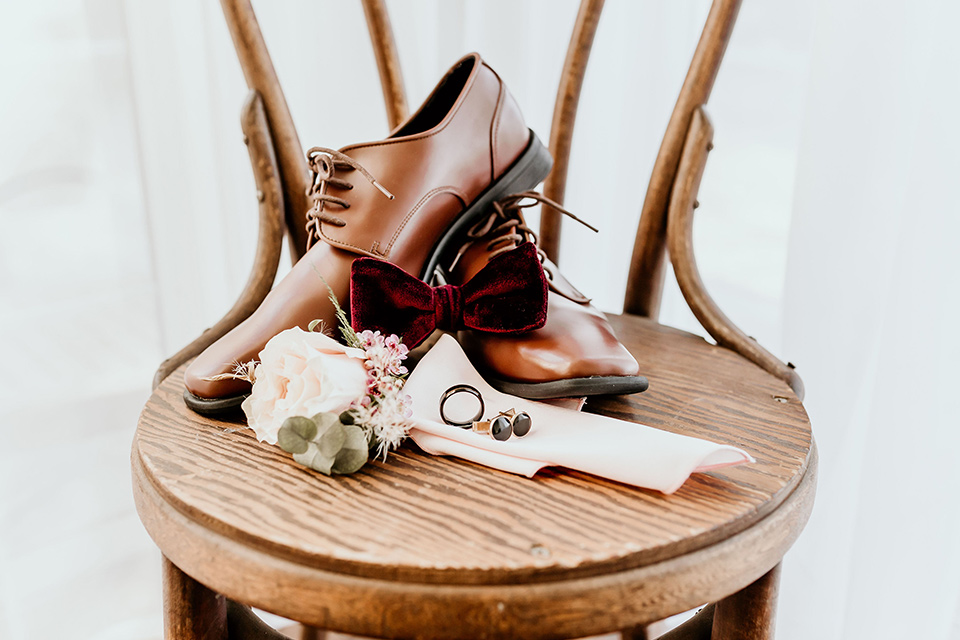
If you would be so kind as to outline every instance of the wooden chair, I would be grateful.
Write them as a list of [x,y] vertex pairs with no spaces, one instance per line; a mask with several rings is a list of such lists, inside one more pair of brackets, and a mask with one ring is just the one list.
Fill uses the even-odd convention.
[[[328,478],[299,467],[276,447],[262,445],[236,424],[203,418],[188,411],[181,400],[183,364],[252,312],[272,285],[286,228],[296,257],[303,251],[306,175],[302,148],[248,0],[223,0],[223,6],[251,92],[241,120],[259,190],[261,229],[254,273],[236,305],[220,323],[159,367],[154,393],[141,414],[132,454],[135,497],[141,520],[163,553],[166,638],[278,638],[247,608],[252,605],[305,623],[303,638],[319,637],[314,627],[374,637],[578,637],[619,629],[627,637],[644,638],[646,624],[712,602],[669,638],[772,638],[780,561],[809,518],[815,490],[816,454],[798,375],[732,324],[705,291],[692,253],[691,230],[698,189],[713,130],[704,109],[737,13],[739,0],[715,0],[664,138],[643,205],[623,313],[609,318],[650,379],[651,389],[643,394],[591,400],[589,410],[743,447],[757,458],[756,464],[695,475],[671,497],[566,470],[546,471],[529,480],[453,459],[428,456],[409,447],[353,476]],[[582,0],[566,59],[549,141],[556,165],[545,186],[546,195],[562,201],[579,93],[603,0]],[[363,0],[391,126],[403,120],[407,109],[396,51],[383,0]],[[718,345],[656,323],[667,254],[687,303]],[[544,249],[557,256],[560,220],[546,211],[541,228]]]

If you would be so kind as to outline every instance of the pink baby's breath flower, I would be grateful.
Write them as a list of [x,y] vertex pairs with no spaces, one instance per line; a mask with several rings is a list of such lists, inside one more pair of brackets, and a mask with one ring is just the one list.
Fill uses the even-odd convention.
[[409,370],[402,364],[410,351],[397,335],[384,336],[378,331],[365,330],[357,335],[367,358],[365,365],[370,377],[372,393],[376,394],[376,390],[381,388],[389,379],[405,375]]
[[413,400],[410,395],[403,395],[400,401],[402,411],[401,415],[407,419],[412,418],[413,414],[412,408]]
[[356,334],[366,359],[364,365],[367,377],[367,395],[355,404],[352,410],[357,424],[370,434],[378,445],[377,455],[385,456],[387,451],[398,446],[406,434],[412,412],[410,395],[400,395],[403,384],[402,376],[407,374],[408,370],[403,364],[410,350],[396,334],[385,336],[378,331],[365,330]]

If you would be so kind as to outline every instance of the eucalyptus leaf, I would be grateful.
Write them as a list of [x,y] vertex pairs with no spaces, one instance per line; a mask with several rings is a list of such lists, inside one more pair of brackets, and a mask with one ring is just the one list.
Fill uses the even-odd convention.
[[326,475],[331,475],[331,470],[334,463],[334,457],[325,457],[316,444],[311,442],[304,453],[294,454],[293,458],[296,462]]
[[345,441],[339,451],[332,467],[333,472],[340,474],[347,474],[354,473],[366,464],[369,454],[368,441],[364,432],[360,427],[353,425],[344,425],[342,428],[345,434]]
[[335,459],[338,453],[344,445],[347,435],[342,424],[338,421],[330,426],[316,441],[319,449],[324,455]]
[[317,430],[316,435],[311,439],[315,442],[319,442],[320,440],[326,432],[328,430],[336,424],[340,423],[338,414],[330,412],[323,412],[315,415],[310,419],[317,425]]
[[353,410],[348,409],[340,414],[339,417],[340,422],[345,425],[350,425],[354,424],[356,420],[356,416]]
[[312,419],[301,416],[294,416],[285,420],[278,432],[278,444],[284,451],[295,454],[301,454],[307,451],[308,445],[317,435],[317,425]]

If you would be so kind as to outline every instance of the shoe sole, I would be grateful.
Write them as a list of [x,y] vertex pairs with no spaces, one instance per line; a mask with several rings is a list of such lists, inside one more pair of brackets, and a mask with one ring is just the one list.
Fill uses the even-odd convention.
[[[594,376],[538,383],[527,383],[507,381],[484,375],[485,380],[498,391],[521,398],[537,400],[604,395],[621,395],[639,393],[647,390],[650,386],[647,378],[640,376]],[[188,407],[196,411],[196,407],[202,407],[204,415],[221,415],[236,410],[249,394],[214,400],[204,400],[185,390],[184,400]]]
[[207,416],[221,416],[226,414],[235,412],[250,394],[248,393],[240,395],[209,399],[200,397],[193,394],[188,390],[184,390],[183,397],[185,405],[196,413]]
[[518,397],[537,400],[561,398],[606,395],[623,395],[643,392],[649,388],[649,381],[644,376],[594,376],[537,383],[515,382],[484,376],[485,380],[498,391]]
[[[501,177],[491,183],[474,201],[469,204],[435,244],[420,277],[424,282],[431,282],[444,252],[459,239],[460,235],[479,220],[489,209],[492,203],[508,195],[534,188],[538,184],[548,175],[553,163],[552,156],[533,131],[530,129],[530,138],[525,149]],[[210,399],[197,396],[185,389],[183,397],[186,406],[198,414],[209,416],[217,416],[235,411],[249,394]]]

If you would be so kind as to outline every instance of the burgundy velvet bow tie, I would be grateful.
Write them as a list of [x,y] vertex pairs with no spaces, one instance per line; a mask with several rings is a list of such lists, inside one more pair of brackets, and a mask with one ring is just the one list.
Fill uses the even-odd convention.
[[462,286],[448,285],[432,287],[389,262],[373,258],[358,258],[352,263],[350,290],[351,323],[355,330],[378,330],[385,334],[397,334],[409,348],[413,348],[424,340],[437,328],[453,332],[464,328],[495,333],[512,333],[540,329],[546,322],[548,285],[534,244],[527,242],[515,249],[493,257],[473,278]]

